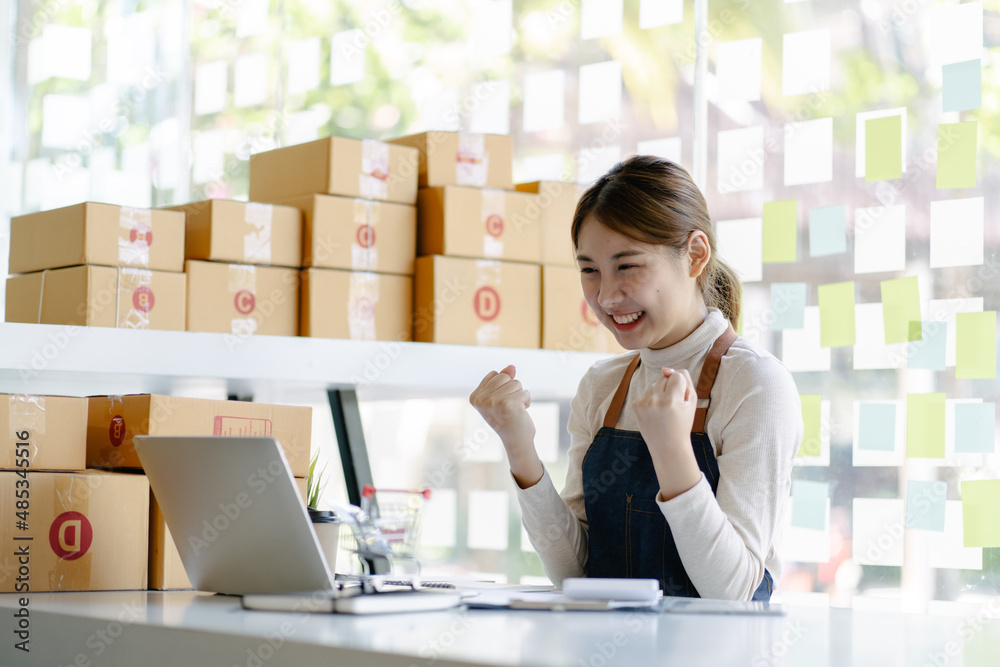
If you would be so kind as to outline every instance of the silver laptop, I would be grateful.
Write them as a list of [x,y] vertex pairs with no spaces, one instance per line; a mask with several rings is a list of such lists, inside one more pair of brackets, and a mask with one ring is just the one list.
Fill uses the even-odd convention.
[[335,590],[334,580],[277,439],[270,437],[135,436],[134,445],[193,587],[200,590],[235,595],[259,593],[286,593]]

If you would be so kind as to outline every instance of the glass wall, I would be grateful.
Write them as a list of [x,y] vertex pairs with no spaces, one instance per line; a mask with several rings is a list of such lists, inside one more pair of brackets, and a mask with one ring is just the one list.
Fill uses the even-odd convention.
[[[330,134],[379,139],[430,129],[509,133],[514,137],[516,182],[543,178],[587,183],[620,158],[636,152],[664,155],[691,169],[697,145],[707,150],[703,188],[717,226],[720,254],[739,270],[745,283],[742,334],[782,360],[798,382],[807,432],[793,475],[792,498],[783,521],[783,599],[833,605],[931,611],[996,596],[1000,587],[1000,472],[995,443],[997,263],[1000,240],[993,214],[1000,140],[989,110],[1000,107],[1000,3],[893,0],[710,0],[698,31],[693,0],[222,0],[211,2],[0,2],[10,24],[9,97],[1,114],[2,209],[11,215],[92,199],[136,206],[160,206],[211,197],[246,198],[249,154]],[[463,399],[366,402],[363,413],[377,483],[432,487],[422,550],[427,569],[491,573],[511,581],[536,581],[543,573],[521,532],[513,488],[499,444]],[[567,404],[534,405],[544,457],[557,482],[565,476]],[[695,90],[707,98],[706,123],[695,125]],[[695,67],[699,47],[708,61],[706,72]],[[324,439],[323,454],[335,459],[335,446]]]

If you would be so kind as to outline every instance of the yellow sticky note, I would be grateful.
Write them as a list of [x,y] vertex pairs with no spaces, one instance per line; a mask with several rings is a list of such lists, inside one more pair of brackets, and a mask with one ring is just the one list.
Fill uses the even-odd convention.
[[819,457],[821,453],[821,395],[800,395],[801,410],[804,427],[803,438],[798,451],[798,457]]
[[964,542],[964,547],[1000,547],[1000,520],[998,520],[998,509],[1000,509],[1000,480],[991,479],[987,480],[969,480],[961,482],[962,509]]
[[907,394],[907,403],[906,457],[914,458],[944,458],[945,452],[945,393],[930,393],[928,394]]
[[865,120],[865,178],[866,182],[897,179],[902,177],[902,116],[896,115],[890,117],[869,119]]
[[[916,276],[898,279],[881,281],[881,289],[885,335],[885,344],[901,343],[921,339],[921,329],[919,325],[921,319],[918,282]],[[911,329],[911,322],[919,324],[915,329]]]
[[762,263],[787,263],[796,261],[797,239],[797,200],[784,200],[765,203],[763,209],[763,245]]
[[937,188],[971,188],[976,186],[976,166],[978,121],[968,121],[957,123],[940,125],[938,135]]
[[821,347],[834,347],[855,345],[855,304],[854,281],[843,282],[818,286],[818,298],[820,313],[820,341]]
[[956,314],[956,379],[991,379],[996,377],[997,351],[997,331],[995,310],[985,312],[961,313]]

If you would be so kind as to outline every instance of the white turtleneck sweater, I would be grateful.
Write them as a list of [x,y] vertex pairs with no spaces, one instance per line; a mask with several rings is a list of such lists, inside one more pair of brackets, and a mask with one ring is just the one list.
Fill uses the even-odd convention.
[[[792,376],[778,359],[740,337],[722,359],[711,394],[706,430],[718,461],[720,480],[715,496],[705,475],[689,490],[658,505],[667,521],[686,572],[702,598],[749,600],[763,578],[766,567],[776,584],[781,576],[776,543],[784,503],[789,494],[792,463],[803,435],[799,397]],[[571,437],[568,472],[564,490],[558,494],[547,471],[537,484],[517,492],[525,527],[549,577],[557,586],[567,577],[587,576],[588,537],[582,475],[582,460],[600,427],[633,352],[595,363],[583,377],[571,405],[568,429]],[[720,311],[712,307],[703,323],[684,340],[661,350],[641,349],[641,363],[632,378],[617,429],[639,431],[631,406],[632,400],[662,376],[661,367],[688,370],[696,384],[709,349],[728,324]]]

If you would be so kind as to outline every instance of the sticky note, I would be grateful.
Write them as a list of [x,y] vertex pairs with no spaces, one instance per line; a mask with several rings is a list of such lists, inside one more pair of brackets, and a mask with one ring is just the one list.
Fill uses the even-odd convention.
[[681,137],[670,137],[668,138],[646,140],[637,142],[637,147],[636,152],[640,155],[653,155],[665,158],[679,165],[682,160],[682,141]]
[[996,405],[992,401],[982,403],[962,403],[955,405],[955,453],[974,453],[991,454],[995,453]]
[[907,394],[907,421],[906,440],[907,444],[906,455],[911,458],[943,458],[945,453],[945,393],[929,393],[927,394]]
[[869,119],[865,121],[865,178],[866,182],[897,179],[902,176],[902,122],[900,116],[888,116],[890,117]]
[[720,131],[717,136],[717,187],[719,192],[723,194],[742,191],[758,190],[763,188],[764,166],[767,154],[764,148],[764,126],[753,126],[751,127]]
[[784,34],[782,52],[782,94],[786,96],[821,92],[830,89],[831,33],[829,28],[818,29]]
[[968,547],[1000,547],[1000,522],[997,515],[1000,504],[1000,480],[992,479],[988,480],[967,480],[961,482],[962,509],[963,513],[964,545]]
[[799,457],[819,457],[821,453],[821,395],[800,395],[801,410],[804,426],[803,439],[798,452]]
[[984,197],[943,200],[931,202],[930,217],[930,268],[979,265],[984,263]]
[[855,332],[856,338],[853,350],[853,366],[855,370],[896,369],[905,368],[907,351],[905,343],[885,344],[885,319],[881,302],[855,305]]
[[903,553],[905,512],[902,500],[891,498],[854,498],[852,505],[852,557],[855,562],[861,564],[891,566],[903,566]]
[[804,310],[806,305],[807,287],[806,283],[771,283],[771,305],[772,315],[771,330],[776,331],[787,329],[802,329],[804,325]]
[[67,149],[72,150],[81,139],[87,136],[91,112],[89,99],[84,96],[80,96],[56,94],[47,94],[42,97],[42,125],[41,142],[44,147]]
[[[868,120],[896,116],[900,118],[901,137],[907,136],[907,107],[896,107],[864,112],[856,113],[855,165],[856,177],[863,179],[866,175],[867,154],[866,150],[867,140],[866,125]],[[905,141],[900,141],[900,163],[905,173],[907,161],[907,147]]]
[[761,94],[762,64],[762,38],[718,42],[716,54],[716,75],[719,103],[739,101],[759,101]]
[[893,451],[895,443],[896,406],[894,404],[870,403],[862,402],[859,407],[859,417],[858,448],[863,450],[882,451]]
[[792,505],[791,526],[816,530],[826,530],[827,504],[829,493],[829,483],[803,480],[792,480]]
[[818,306],[807,306],[804,310],[804,326],[801,330],[787,329],[782,331],[781,356],[782,363],[791,371],[799,372],[812,371],[829,371],[831,367],[831,350],[820,346],[820,316]]
[[[945,504],[945,527],[943,533],[926,533],[928,553],[927,564],[932,568],[982,570],[982,548],[976,547],[967,548],[963,544],[963,529],[962,504],[960,500],[947,500]],[[963,656],[967,664],[988,664],[989,660],[984,657],[970,662],[970,656],[967,650]]]
[[513,26],[513,9],[511,0],[499,0],[492,2],[478,2],[468,4],[471,11],[471,24],[468,30],[469,37],[467,43],[469,44],[472,58],[478,62],[484,62],[509,53],[512,41],[511,37]]
[[424,503],[422,511],[420,537],[420,546],[439,547],[454,547],[456,540],[457,495],[455,489],[435,488],[432,497]]
[[920,340],[911,337],[914,333],[919,336],[921,332],[920,328],[911,329],[910,322],[921,322],[918,280],[916,276],[904,277],[906,278],[882,281],[881,288],[886,344],[899,343],[915,340]]
[[971,188],[976,186],[976,164],[978,124],[977,120],[964,122],[939,125],[938,136],[937,188]]
[[837,205],[809,210],[809,236],[810,256],[815,257],[832,255],[846,252],[846,213],[844,205]]
[[954,63],[966,61],[981,57],[984,46],[984,2],[967,2],[966,3],[936,7],[929,12],[924,30],[927,43],[926,54],[931,65]]
[[684,4],[683,0],[640,0],[640,10],[639,25],[640,29],[646,29],[673,24],[680,23],[683,19]]
[[943,299],[931,299],[928,308],[928,319],[939,322],[945,322],[947,327],[946,356],[946,366],[956,366],[956,339],[955,332],[957,313],[983,312],[983,297],[969,297],[967,298]]
[[234,72],[233,105],[238,108],[242,108],[264,104],[267,98],[268,73],[268,56],[264,53],[253,53],[240,57],[235,61]]
[[349,84],[362,80],[365,76],[366,66],[367,39],[365,34],[360,28],[334,33],[331,42],[330,84],[334,86]]
[[584,40],[620,34],[623,26],[623,0],[581,0],[580,11],[580,39]]
[[786,263],[796,261],[797,239],[797,200],[785,200],[764,203],[763,214],[762,263]]
[[578,120],[580,124],[587,124],[612,121],[618,119],[621,111],[622,89],[622,69],[620,61],[608,61],[581,66],[579,70],[579,89]]
[[478,107],[472,109],[469,115],[468,131],[472,133],[487,134],[510,134],[510,81],[506,79],[497,79],[478,82],[472,85],[471,96],[480,101]]
[[960,313],[956,315],[956,379],[990,379],[996,377],[997,338],[995,310],[979,313]]
[[905,270],[906,250],[905,205],[900,205],[860,208],[855,210],[854,242],[855,250],[855,258],[854,267],[855,273],[894,272]]
[[981,60],[977,59],[943,65],[943,112],[953,112],[980,108],[982,104],[982,73]]
[[820,311],[821,341],[821,347],[836,347],[853,345],[855,341],[855,306],[854,281],[849,281],[818,286],[818,299]]
[[523,130],[527,132],[533,132],[556,129],[561,126],[565,121],[564,101],[565,97],[565,72],[561,70],[550,71],[528,74],[524,77],[523,108]]
[[943,532],[945,521],[945,502],[947,498],[947,483],[942,481],[931,481],[909,480],[907,488],[905,528]]
[[784,158],[784,182],[785,186],[826,182],[832,180],[833,157],[833,121],[832,117],[804,121],[787,123],[784,128],[785,145]]
[[945,371],[947,332],[947,322],[929,321],[931,322],[910,322],[910,343],[908,347],[907,367],[913,369],[922,369],[940,371]]
[[317,37],[286,43],[287,70],[286,71],[287,80],[286,88],[289,95],[301,94],[316,89],[320,85],[321,45],[319,37]]
[[502,491],[470,490],[468,498],[467,544],[470,549],[486,549],[502,551],[508,547],[509,493]]
[[762,218],[728,220],[718,221],[716,231],[719,256],[723,258],[728,265],[736,271],[742,282],[753,282],[762,280]]

